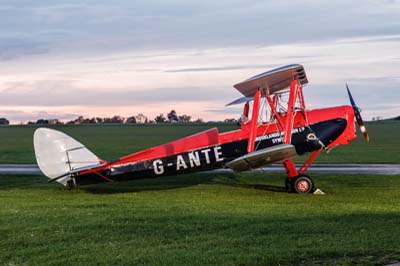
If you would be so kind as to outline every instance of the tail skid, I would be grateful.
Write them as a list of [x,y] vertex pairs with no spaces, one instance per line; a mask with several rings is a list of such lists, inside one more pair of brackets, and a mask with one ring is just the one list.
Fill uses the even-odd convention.
[[37,163],[41,171],[50,179],[49,182],[56,181],[67,186],[67,182],[72,179],[72,176],[80,171],[89,169],[100,166],[105,164],[103,160],[100,159],[82,144],[66,134],[59,131],[47,128],[38,128],[34,134],[34,146]]

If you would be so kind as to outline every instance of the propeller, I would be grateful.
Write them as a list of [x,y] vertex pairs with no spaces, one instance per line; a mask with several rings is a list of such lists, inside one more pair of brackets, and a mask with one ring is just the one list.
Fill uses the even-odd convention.
[[356,105],[349,88],[347,83],[346,82],[346,86],[348,94],[351,104],[353,108],[357,123],[358,123],[360,130],[364,137],[367,142],[369,142],[369,137],[368,133],[361,116],[361,109]]

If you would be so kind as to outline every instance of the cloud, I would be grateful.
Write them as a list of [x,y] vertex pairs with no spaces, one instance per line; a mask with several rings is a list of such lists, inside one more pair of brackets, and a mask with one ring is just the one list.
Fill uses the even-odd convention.
[[26,38],[20,37],[22,38],[0,38],[0,61],[5,61],[14,59],[18,57],[26,56],[31,55],[38,55],[48,53],[49,49],[47,44],[43,42],[33,41]]
[[[400,96],[397,89],[400,84],[397,68],[400,62],[396,58],[400,41],[386,42],[384,38],[372,38],[374,43],[359,43],[357,38],[341,39],[336,42],[322,41],[299,44],[287,44],[283,45],[230,47],[222,49],[165,50],[125,52],[97,56],[90,55],[71,57],[66,56],[29,61],[24,60],[9,65],[0,80],[0,106],[29,106],[38,108],[83,106],[100,109],[108,107],[127,106],[131,105],[137,110],[152,104],[156,108],[162,104],[167,109],[174,106],[184,106],[191,112],[204,111],[204,118],[217,116],[221,117],[232,109],[224,111],[225,104],[241,96],[231,85],[269,69],[287,64],[300,62],[304,64],[310,83],[305,88],[306,103],[311,108],[348,104],[344,83],[348,82],[360,107],[366,110],[370,103],[392,103]],[[198,103],[188,108],[188,103]],[[384,107],[377,112],[386,112]],[[79,113],[70,108],[70,113]]]
[[132,104],[133,105],[146,103],[169,102],[173,104],[179,102],[195,101],[200,102],[217,100],[226,96],[226,88],[210,88],[189,86],[181,87],[168,87],[152,88],[144,90],[134,90],[127,88],[109,88],[100,93],[95,89],[85,89],[74,86],[72,82],[68,81],[39,81],[32,84],[24,83],[12,83],[2,91],[0,99],[0,105],[5,106],[9,105],[36,106],[71,106],[75,105],[98,106],[104,105],[113,106]]
[[[67,1],[54,1],[47,0],[38,2],[24,1],[5,1],[0,6],[0,24],[3,28],[2,34],[17,33],[34,36],[32,42],[42,42],[41,32],[59,31],[67,34],[54,36],[47,48],[56,53],[82,52],[87,53],[111,52],[134,49],[151,50],[202,48],[214,48],[255,45],[270,45],[308,42],[318,40],[334,40],[340,38],[398,34],[400,26],[398,18],[400,9],[398,1],[337,1],[331,2],[309,1],[219,1],[205,0],[201,2],[169,1],[154,0],[145,2],[124,0],[114,1],[94,1],[74,3]],[[21,44],[27,41],[21,39]]]
[[182,72],[207,72],[232,70],[251,69],[256,69],[268,67],[268,65],[264,64],[256,64],[254,65],[245,65],[241,66],[239,65],[235,66],[217,67],[210,67],[190,68],[186,68],[178,69],[166,70],[165,72],[177,73]]
[[242,112],[242,108],[234,107],[228,107],[230,108],[222,109],[208,109],[204,111],[215,114],[224,115],[232,115],[236,117],[240,116],[240,115]]

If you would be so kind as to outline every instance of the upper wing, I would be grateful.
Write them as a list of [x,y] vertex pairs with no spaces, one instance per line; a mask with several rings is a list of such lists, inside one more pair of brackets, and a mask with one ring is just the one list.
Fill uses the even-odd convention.
[[282,67],[265,72],[250,78],[233,86],[246,97],[253,97],[256,90],[261,89],[264,95],[270,95],[285,91],[289,87],[292,80],[298,79],[302,85],[307,84],[308,82],[305,71],[302,65],[296,64],[286,66]]
[[249,97],[243,96],[245,97],[242,97],[231,102],[225,105],[228,106],[240,104],[247,102],[252,101],[254,97]]
[[294,145],[288,144],[281,144],[278,145],[259,150],[242,156],[234,160],[227,163],[226,166],[237,172],[244,171],[260,167],[266,165],[286,160],[290,159],[297,155]]

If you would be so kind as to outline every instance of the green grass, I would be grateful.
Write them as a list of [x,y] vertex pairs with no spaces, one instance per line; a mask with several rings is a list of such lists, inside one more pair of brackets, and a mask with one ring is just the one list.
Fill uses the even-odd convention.
[[327,194],[323,196],[290,194],[283,192],[283,175],[265,174],[197,174],[83,187],[73,191],[66,190],[55,184],[46,184],[46,178],[39,176],[0,176],[0,265],[382,265],[400,259],[400,176],[348,175],[315,175],[316,182]]
[[[77,139],[88,147],[97,155],[106,160],[113,160],[125,155],[202,131],[217,126],[221,132],[237,129],[237,125],[229,124],[177,124],[175,125],[89,125],[57,126],[53,128],[63,131]],[[375,123],[367,123],[367,127],[371,138],[371,143],[365,143],[364,139],[360,137],[355,141],[346,146],[341,146],[334,149],[328,154],[323,154],[318,158],[317,163],[400,163],[400,154],[398,151],[400,148],[400,122],[377,122]],[[0,163],[35,163],[32,139],[33,133],[36,127],[30,126],[8,126],[4,127],[0,127]],[[305,158],[296,159],[296,162],[302,162]]]

